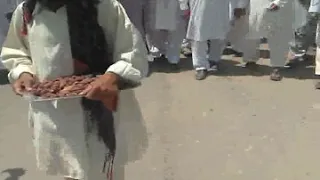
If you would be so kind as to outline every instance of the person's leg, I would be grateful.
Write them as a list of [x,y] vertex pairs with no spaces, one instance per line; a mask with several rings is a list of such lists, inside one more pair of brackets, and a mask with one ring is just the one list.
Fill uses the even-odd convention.
[[320,89],[320,21],[318,21],[316,37],[316,42],[317,46],[316,50],[315,65],[316,63],[315,70],[315,74],[316,78],[315,83],[315,87],[316,89]]
[[151,34],[150,32],[151,36],[150,40],[148,40],[148,42],[150,49],[149,49],[152,56],[156,58],[162,57],[161,56],[166,54],[166,41],[168,33],[169,32],[167,32],[163,30],[153,30],[153,31]]
[[182,19],[177,22],[177,29],[174,31],[169,31],[168,35],[168,39],[167,54],[166,53],[169,62],[172,66],[173,69],[177,69],[178,68],[177,65],[179,63],[180,59],[180,48],[183,40],[185,36],[185,23]]
[[214,71],[219,70],[219,63],[221,59],[221,56],[226,45],[225,40],[217,39],[212,39],[214,40],[210,40],[209,53],[208,51],[209,57],[210,68],[208,70]]
[[287,66],[292,67],[296,66],[299,61],[304,60],[304,57],[309,47],[313,45],[315,41],[315,37],[317,24],[317,18],[314,14],[310,13],[309,12],[306,18],[306,23],[302,26],[296,30],[294,39],[290,42],[290,52],[292,55],[292,57],[290,61],[287,65]]
[[[187,39],[184,39],[182,45],[182,54],[189,57],[190,56],[192,55],[191,45],[191,41]],[[185,19],[184,20],[184,30],[186,34],[188,28],[189,22],[189,18]]]
[[285,65],[287,59],[286,59],[288,51],[288,43],[294,34],[289,33],[293,30],[291,28],[285,29],[283,26],[281,30],[281,28],[275,31],[273,35],[267,40],[269,40],[270,56],[270,62],[272,67],[272,71],[270,75],[270,79],[274,81],[280,81],[282,78],[281,71],[282,69]]
[[[249,15],[247,15],[242,17],[241,18],[234,21],[234,24],[229,33],[227,38],[230,42],[232,46],[233,52],[233,54],[237,57],[243,57],[244,55],[244,51],[246,51],[246,52],[251,59],[252,54],[257,54],[254,52],[251,51],[253,50],[249,50],[254,46],[255,46],[255,42],[252,41],[247,39],[246,37],[249,32]],[[250,44],[246,45],[248,44],[246,43],[252,43]],[[256,49],[256,48],[257,47],[253,48]]]
[[196,71],[196,73],[195,78],[198,80],[202,80],[206,78],[207,74],[207,70],[208,70],[210,66],[208,61],[207,58],[207,41],[192,41],[191,44],[192,54],[192,58],[193,66]]
[[243,47],[243,57],[244,67],[252,69],[257,67],[256,62],[259,60],[260,56],[260,52],[258,48],[259,48],[260,43],[260,39],[252,39],[248,38],[244,40]]

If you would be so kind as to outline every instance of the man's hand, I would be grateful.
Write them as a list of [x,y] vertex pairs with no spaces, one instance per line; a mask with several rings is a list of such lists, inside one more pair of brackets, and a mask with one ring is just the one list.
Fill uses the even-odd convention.
[[89,99],[102,101],[106,107],[107,108],[113,111],[115,111],[116,110],[118,98],[119,90],[118,88],[119,76],[115,74],[110,72],[109,74],[109,72],[105,74],[100,76],[93,82],[82,92],[80,94]]
[[267,9],[270,11],[275,12],[273,11],[277,11],[281,8],[279,6],[273,3],[271,3],[269,7]]
[[246,15],[246,9],[244,8],[235,8],[234,11],[234,17],[237,19],[241,18],[242,16]]
[[28,73],[22,73],[18,79],[14,82],[12,86],[13,90],[16,94],[21,96],[26,92],[32,90],[32,86],[35,82],[35,78],[32,74]]

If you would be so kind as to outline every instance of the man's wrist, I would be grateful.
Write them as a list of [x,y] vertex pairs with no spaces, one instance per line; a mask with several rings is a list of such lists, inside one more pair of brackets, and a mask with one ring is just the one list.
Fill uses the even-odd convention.
[[29,72],[22,72],[18,77],[18,79],[22,77],[27,76],[34,77],[34,75]]
[[121,77],[117,74],[113,72],[108,72],[105,74],[109,76],[108,77],[113,84],[119,85],[119,84]]

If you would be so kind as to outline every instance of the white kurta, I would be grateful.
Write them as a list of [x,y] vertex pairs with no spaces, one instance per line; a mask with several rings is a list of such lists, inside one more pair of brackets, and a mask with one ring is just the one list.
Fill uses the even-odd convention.
[[158,57],[161,55],[166,55],[170,63],[174,63],[175,64],[179,62],[180,56],[180,47],[184,37],[185,37],[185,27],[186,22],[184,18],[183,19],[183,14],[180,8],[179,1],[177,0],[151,0],[147,3],[149,4],[148,31],[149,44],[151,53],[154,57]]
[[[248,33],[250,24],[249,21],[250,13],[250,0],[238,0],[230,4],[230,19],[232,24],[232,28],[228,34],[228,41],[233,45],[233,49],[234,49],[240,52],[243,52],[243,60],[244,62],[253,61],[257,61],[259,58],[259,54],[257,50],[257,48],[259,45],[260,41],[257,37],[257,39],[251,39],[245,38]],[[248,13],[244,16],[238,19],[235,19],[234,14],[233,16],[234,8],[245,8]]]
[[[76,179],[85,180],[106,180],[106,175],[101,172],[104,156],[106,149],[104,144],[100,142],[95,134],[89,135],[87,145],[85,139],[85,121],[81,104],[79,99],[73,99],[42,103],[30,103],[30,118],[33,129],[33,139],[35,147],[38,167],[43,170],[52,175],[60,175]],[[71,54],[66,11],[65,7],[60,8],[56,13],[43,9],[37,4],[34,13],[34,18],[31,26],[28,26],[28,37],[23,37],[20,33],[22,25],[22,5],[19,5],[13,16],[8,35],[3,47],[1,56],[4,64],[10,71],[9,78],[11,82],[17,79],[21,73],[26,72],[32,73],[41,81],[45,79],[50,79],[73,74],[73,59]],[[114,64],[105,71],[116,73],[124,78],[137,82],[146,75],[148,69],[147,58],[147,53],[141,36],[132,36],[133,27],[122,7],[118,2],[110,0],[103,0],[98,7],[98,19],[99,23],[103,28],[106,38],[110,45],[110,51],[114,51]],[[123,107],[127,105],[120,102],[120,112]],[[120,101],[124,100],[121,93]],[[120,123],[116,117],[116,123]],[[120,115],[115,114],[117,118]]]
[[199,41],[205,41],[211,39],[220,39],[224,40],[230,28],[229,5],[231,0],[180,0],[182,8],[188,9],[187,4],[189,3],[191,14],[188,27],[187,34],[187,38],[192,40]]
[[[294,9],[294,2],[290,0],[277,0],[271,1],[259,0],[251,1],[251,5],[249,23],[250,21],[250,30],[249,35],[256,38],[263,37],[271,37],[275,31],[286,28],[288,30],[293,28],[294,24],[294,16],[295,18]],[[270,12],[266,9],[270,6],[271,2],[272,2],[280,6],[280,10],[274,12]],[[288,34],[293,34],[293,31],[288,31]]]

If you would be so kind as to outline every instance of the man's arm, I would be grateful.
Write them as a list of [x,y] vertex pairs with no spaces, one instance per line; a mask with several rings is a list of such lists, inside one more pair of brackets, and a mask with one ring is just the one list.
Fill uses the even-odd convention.
[[12,82],[18,79],[22,73],[27,73],[34,74],[34,72],[32,66],[32,62],[30,57],[30,53],[27,44],[28,44],[26,38],[21,35],[21,31],[23,23],[22,8],[22,4],[20,4],[17,8],[13,14],[8,33],[1,52],[1,56],[2,62],[7,69],[9,69],[9,72],[8,77],[10,82]]
[[113,52],[114,64],[109,67],[105,72],[111,72],[116,74],[120,76],[122,80],[129,81],[135,83],[139,83],[141,79],[147,75],[148,71],[147,50],[145,44],[141,35],[134,35],[134,27],[127,16],[124,9],[120,3],[116,1],[112,0],[103,0],[100,4],[98,9],[99,13],[99,24],[103,27],[108,44],[112,46],[110,50]]

